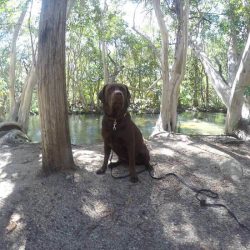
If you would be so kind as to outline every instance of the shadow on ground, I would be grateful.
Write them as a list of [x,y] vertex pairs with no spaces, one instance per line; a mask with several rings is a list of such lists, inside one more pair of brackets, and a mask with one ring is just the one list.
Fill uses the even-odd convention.
[[[141,173],[139,183],[133,184],[127,179],[116,180],[111,177],[109,171],[103,176],[97,176],[95,172],[102,162],[102,145],[86,146],[74,146],[74,159],[79,168],[76,172],[58,173],[45,178],[41,173],[41,152],[39,144],[26,144],[15,147],[2,146],[0,156],[0,249],[238,249],[250,249],[250,232],[243,230],[225,210],[221,209],[200,207],[193,193],[172,177],[159,181],[152,180],[147,172]],[[152,162],[157,163],[155,174],[160,175],[171,171],[180,175],[189,183],[197,188],[207,187],[220,194],[219,201],[231,208],[241,221],[250,227],[249,197],[250,193],[249,145],[241,144],[236,147],[211,140],[183,136],[167,137],[162,135],[149,142],[151,148]],[[127,170],[121,166],[115,174],[124,174]]]

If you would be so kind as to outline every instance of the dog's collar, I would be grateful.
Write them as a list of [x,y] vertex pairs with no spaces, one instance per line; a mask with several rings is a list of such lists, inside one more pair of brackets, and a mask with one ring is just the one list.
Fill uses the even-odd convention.
[[117,123],[117,121],[120,121],[127,116],[127,112],[126,111],[123,115],[118,118],[114,118],[108,115],[106,115],[108,119],[113,121],[113,131],[116,131],[117,127],[116,129]]

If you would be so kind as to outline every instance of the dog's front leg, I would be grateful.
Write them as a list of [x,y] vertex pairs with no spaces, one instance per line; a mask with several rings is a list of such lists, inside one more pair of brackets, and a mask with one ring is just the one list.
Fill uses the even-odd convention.
[[106,145],[108,144],[104,142],[104,159],[102,167],[95,172],[98,174],[104,174],[106,171],[107,167],[110,154],[111,150],[110,146]]
[[137,172],[136,174],[135,165],[135,143],[134,139],[132,139],[129,144],[128,151],[129,165],[130,181],[134,183],[138,181]]

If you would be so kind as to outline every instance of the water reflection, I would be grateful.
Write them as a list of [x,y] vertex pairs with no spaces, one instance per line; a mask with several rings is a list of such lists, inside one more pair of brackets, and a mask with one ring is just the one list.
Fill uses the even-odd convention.
[[197,134],[200,135],[220,135],[224,134],[225,118],[225,114],[223,113],[214,113],[194,112],[183,112],[185,113],[181,113],[178,117],[178,126],[177,131],[184,134],[193,135]]
[[[214,135],[223,134],[224,127],[225,121],[225,115],[221,113],[204,113],[190,112],[186,112],[178,115],[178,132],[186,134],[203,134]],[[101,134],[101,124],[102,116],[90,114],[84,115],[73,115],[69,116],[69,120],[71,140],[72,144],[88,144],[90,145],[102,141]],[[159,115],[153,115],[145,114],[143,115],[133,115],[132,118],[136,124],[141,130],[144,137],[148,138],[152,132],[156,121]],[[29,130],[28,134],[32,141],[39,142],[41,139],[39,116],[31,116],[30,119]]]

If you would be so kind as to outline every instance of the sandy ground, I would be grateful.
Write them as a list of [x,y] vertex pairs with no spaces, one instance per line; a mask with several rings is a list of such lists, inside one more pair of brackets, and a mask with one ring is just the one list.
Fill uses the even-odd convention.
[[[41,149],[39,144],[22,144],[20,145],[1,145],[0,150],[0,249],[100,249],[223,249],[250,249],[250,232],[241,228],[233,218],[222,208],[201,207],[196,199],[195,194],[172,177],[160,181],[152,180],[146,171],[139,175],[140,182],[133,184],[127,179],[116,180],[112,178],[109,170],[104,176],[98,176],[94,173],[101,164],[103,157],[101,144],[90,146],[73,146],[75,163],[79,166],[78,171],[54,174],[46,177],[41,174]],[[216,201],[226,205],[233,211],[240,221],[250,227],[250,145],[236,141],[232,138],[220,137],[190,137],[178,135],[170,138],[163,134],[150,141],[152,163],[157,163],[154,174],[159,175],[170,172],[175,172],[184,178],[186,182],[197,188],[209,188],[218,193],[220,198]],[[122,166],[115,170],[115,174],[120,175],[126,173],[127,169]]]

